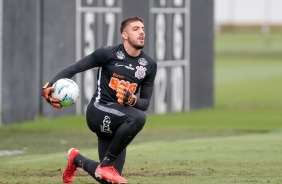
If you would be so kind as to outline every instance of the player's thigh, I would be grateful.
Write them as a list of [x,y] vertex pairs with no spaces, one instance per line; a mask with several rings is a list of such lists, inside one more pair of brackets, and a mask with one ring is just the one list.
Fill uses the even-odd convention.
[[146,115],[143,111],[133,107],[125,105],[122,105],[118,103],[113,103],[109,104],[101,104],[105,107],[108,107],[110,109],[114,109],[123,114],[123,123],[131,122],[136,125],[139,126],[143,126],[145,123],[146,119]]
[[89,128],[99,136],[99,137],[105,134],[105,137],[112,137],[116,131],[125,121],[127,117],[123,112],[118,109],[123,107],[121,106],[123,105],[117,106],[113,106],[104,104],[97,102],[91,102],[88,106],[86,114],[87,121]]
[[123,126],[124,131],[125,130],[128,129],[136,131],[135,132],[135,133],[140,131],[144,126],[146,121],[146,116],[144,112],[136,108],[130,106],[126,106],[115,103],[116,104],[110,104],[111,107],[115,109],[117,109],[124,114],[125,120],[123,123],[124,124],[126,124],[126,126]]

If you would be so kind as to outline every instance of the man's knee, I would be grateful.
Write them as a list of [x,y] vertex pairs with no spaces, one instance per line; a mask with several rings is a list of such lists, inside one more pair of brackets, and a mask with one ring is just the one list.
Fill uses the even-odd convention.
[[133,125],[139,130],[141,130],[145,124],[146,120],[146,115],[143,111],[139,110],[133,115],[132,114],[131,120],[132,118],[132,125]]
[[145,126],[144,125],[146,121],[146,115],[143,111],[139,111],[138,120],[139,123],[142,124],[144,124],[141,126]]

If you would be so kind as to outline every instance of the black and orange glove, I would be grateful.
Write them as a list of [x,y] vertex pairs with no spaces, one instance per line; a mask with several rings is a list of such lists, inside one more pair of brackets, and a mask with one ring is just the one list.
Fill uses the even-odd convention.
[[45,100],[55,108],[60,109],[62,108],[62,106],[59,102],[59,99],[55,98],[52,98],[51,95],[53,91],[54,93],[54,88],[52,87],[48,87],[49,83],[48,81],[42,88],[42,94],[41,94]]
[[133,106],[135,105],[137,101],[137,96],[130,92],[130,91],[126,86],[124,81],[121,81],[117,88],[116,93],[117,91],[116,97],[118,98],[117,102],[123,105],[128,105]]

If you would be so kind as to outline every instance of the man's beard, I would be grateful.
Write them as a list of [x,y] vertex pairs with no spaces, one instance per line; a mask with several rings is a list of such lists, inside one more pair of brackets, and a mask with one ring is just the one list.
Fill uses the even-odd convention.
[[132,42],[130,38],[128,38],[128,41],[131,46],[137,50],[145,48],[144,47],[144,43],[143,45],[139,45],[133,42],[133,40]]

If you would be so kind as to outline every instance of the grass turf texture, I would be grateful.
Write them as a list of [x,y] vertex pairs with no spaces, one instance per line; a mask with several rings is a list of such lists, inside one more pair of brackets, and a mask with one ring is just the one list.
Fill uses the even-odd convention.
[[[136,184],[167,184],[175,183],[182,184],[213,184],[238,183],[242,184],[265,183],[282,183],[282,162],[281,158],[282,148],[282,96],[282,65],[280,53],[282,36],[272,35],[263,37],[258,35],[233,35],[227,34],[216,37],[215,89],[215,108],[174,114],[160,115],[149,115],[146,126],[129,147],[126,164],[124,170],[124,175],[129,183]],[[78,147],[84,155],[97,160],[97,143],[95,135],[88,130],[84,117],[80,116],[75,117],[61,117],[50,120],[44,119],[7,126],[0,128],[0,140],[1,150],[24,150],[25,154],[16,156],[0,157],[0,184],[32,183],[61,183],[61,175],[66,163],[66,152],[71,147]],[[75,177],[74,183],[96,183],[93,179],[80,169],[80,176]]]

